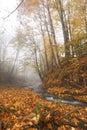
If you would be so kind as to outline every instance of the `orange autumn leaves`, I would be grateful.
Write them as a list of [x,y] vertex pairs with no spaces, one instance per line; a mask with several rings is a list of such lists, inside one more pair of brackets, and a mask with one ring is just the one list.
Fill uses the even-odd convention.
[[[69,106],[66,104],[60,104],[52,102],[47,101],[43,99],[37,94],[26,88],[5,88],[3,89],[4,88],[0,89],[0,120],[1,126],[0,130],[26,130],[45,130],[49,129],[50,130],[54,130],[55,128],[59,130],[72,130],[72,128],[71,126],[63,125],[67,123],[65,122],[72,121],[76,126],[78,123],[78,119],[74,118],[76,117],[80,117],[80,118],[85,120],[85,122],[87,118],[85,112],[86,114],[87,110],[86,108],[77,107],[73,106]],[[74,129],[77,130],[81,130],[78,128]],[[70,113],[72,114],[69,114],[70,111],[74,111]],[[76,109],[77,111],[73,110]],[[68,112],[68,115],[67,114]]]
[[[41,107],[40,110],[43,111],[43,107],[46,106],[52,107],[56,107],[58,105],[52,105],[53,103],[42,100],[42,98],[37,94],[33,92],[26,88],[5,88],[3,89],[4,88],[0,89],[0,116],[1,122],[0,120],[1,126],[0,130],[7,129],[9,128],[9,130],[11,129],[12,130],[21,130],[30,126],[38,124],[40,118],[39,109],[37,114],[36,111],[37,103],[39,102],[41,103]],[[48,116],[46,119],[47,120]]]

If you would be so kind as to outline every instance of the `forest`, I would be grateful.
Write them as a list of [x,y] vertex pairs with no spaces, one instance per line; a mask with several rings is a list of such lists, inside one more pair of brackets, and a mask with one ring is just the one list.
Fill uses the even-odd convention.
[[8,0],[7,2],[4,0],[0,0],[0,130],[87,130],[87,0]]

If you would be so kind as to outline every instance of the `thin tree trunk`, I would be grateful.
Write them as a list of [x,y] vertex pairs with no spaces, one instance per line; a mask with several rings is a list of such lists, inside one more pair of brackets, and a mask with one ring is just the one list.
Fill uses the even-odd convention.
[[19,47],[16,54],[15,60],[10,73],[12,76],[12,74],[14,71],[16,64],[19,54],[20,50],[20,47]]
[[41,74],[39,63],[38,65],[38,60],[37,56],[38,58],[37,53],[37,49],[36,42],[35,41],[33,32],[32,31],[33,37],[33,41],[34,49],[35,59],[36,69],[39,76],[41,80],[43,79],[42,72]]
[[48,34],[49,42],[51,48],[52,60],[51,58],[52,62],[52,67],[53,69],[53,64],[57,65],[56,59],[53,48],[52,43],[49,32],[48,26],[46,18],[45,10],[45,6],[43,2],[44,15],[44,20],[47,33]]
[[56,39],[55,34],[54,28],[53,25],[52,19],[49,7],[49,5],[47,5],[48,14],[50,22],[51,31],[52,37],[53,35],[53,40],[56,47],[55,46],[56,52],[56,54],[58,62],[58,67],[61,68],[61,64],[58,52]]
[[46,66],[47,69],[45,70],[49,70],[49,66],[47,54],[47,50],[45,41],[44,37],[45,39],[44,32],[42,26],[42,19],[40,13],[38,11],[38,15],[40,19],[40,24],[42,36],[44,45],[45,54]]
[[[69,33],[70,41],[72,41],[72,33],[71,28],[70,17],[69,18],[71,11],[70,13],[70,8],[68,6],[68,28],[69,32],[68,30]],[[72,53],[72,57],[74,57],[74,47],[72,43],[71,47]]]
[[63,6],[61,0],[57,0],[59,1],[55,0],[56,4],[59,4],[59,8],[57,5],[57,10],[59,15],[62,27],[62,28],[64,39],[65,52],[65,56],[66,58],[70,56],[70,48],[68,44],[67,46],[68,40],[69,42],[69,37],[67,27],[66,29],[67,26],[65,22],[65,17],[64,10],[62,8]]
[[41,80],[42,80],[42,76],[40,71],[38,63],[37,54],[36,43],[34,43],[35,47],[35,62],[37,67],[37,71]]

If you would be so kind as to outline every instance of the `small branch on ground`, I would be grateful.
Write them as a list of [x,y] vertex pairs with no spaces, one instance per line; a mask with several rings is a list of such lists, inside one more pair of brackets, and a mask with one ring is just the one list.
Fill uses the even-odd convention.
[[65,114],[62,118],[64,118],[73,113],[74,112],[78,111],[78,108],[75,109]]

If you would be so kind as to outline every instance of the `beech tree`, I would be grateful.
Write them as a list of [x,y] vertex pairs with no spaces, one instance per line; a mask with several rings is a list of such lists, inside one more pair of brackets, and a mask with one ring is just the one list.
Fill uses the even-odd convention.
[[[55,32],[54,28],[51,14],[48,2],[47,4],[47,9],[49,18],[50,26],[51,34],[53,38],[53,43],[51,44],[55,44],[53,45],[57,46],[57,40],[56,42]],[[57,47],[56,48],[55,52],[56,50],[56,55],[58,62],[57,60],[58,64],[57,62],[59,68],[61,68],[60,58],[59,55]]]
[[16,46],[16,53],[15,57],[11,70],[11,75],[13,73],[16,66],[17,61],[21,50],[23,47],[24,45],[25,47],[26,41],[26,34],[23,33],[20,27],[17,31],[17,33],[15,37],[15,38],[12,39],[11,42],[12,43],[15,48]]
[[40,26],[41,30],[42,36],[44,47],[45,59],[46,64],[46,68],[44,69],[49,70],[49,66],[48,59],[47,51],[45,39],[45,31],[44,33],[45,30],[43,28],[43,21],[40,11],[42,10],[39,9],[37,13],[38,13],[39,21]]
[[[37,32],[31,37],[40,37],[40,42],[38,45],[37,42],[38,39],[36,38],[33,39],[33,43],[35,47],[34,50],[36,59],[35,57],[35,59],[36,63],[35,63],[38,69],[41,73],[39,74],[43,73],[43,77],[46,71],[55,68],[53,67],[57,67],[61,69],[61,60],[63,56],[64,58],[64,52],[65,54],[65,59],[67,59],[67,62],[70,58],[75,57],[77,57],[82,56],[82,55],[87,53],[87,49],[86,42],[87,44],[86,29],[86,22],[87,20],[86,15],[87,9],[86,5],[86,1],[80,0],[81,1],[75,0],[69,0],[65,1],[61,0],[52,0],[54,1],[48,0],[43,0],[35,1],[35,4],[33,0],[32,2],[26,0],[24,3],[25,4],[21,7],[27,11],[26,15],[30,20],[31,21],[37,25],[32,27],[34,32]],[[60,57],[61,49],[59,44],[57,38],[62,36],[59,36],[57,31],[56,26],[58,28],[62,27],[62,30],[64,42],[64,49],[65,49],[63,54],[62,57]],[[27,20],[26,20],[26,24],[28,23],[29,25],[29,21]],[[32,10],[30,13],[29,9],[32,8]],[[31,16],[31,18],[28,17]],[[24,22],[23,20],[22,23]]]

